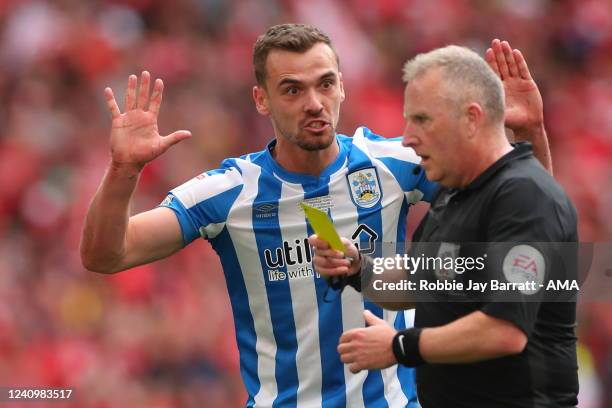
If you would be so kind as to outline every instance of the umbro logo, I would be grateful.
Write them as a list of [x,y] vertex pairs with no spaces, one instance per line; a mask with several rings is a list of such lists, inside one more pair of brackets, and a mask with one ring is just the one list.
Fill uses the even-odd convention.
[[263,203],[253,207],[253,210],[255,218],[275,218],[278,214],[278,204],[274,203]]
[[269,203],[263,203],[265,204],[261,204],[254,207],[254,211],[258,213],[267,213],[275,210],[279,208],[277,204]]

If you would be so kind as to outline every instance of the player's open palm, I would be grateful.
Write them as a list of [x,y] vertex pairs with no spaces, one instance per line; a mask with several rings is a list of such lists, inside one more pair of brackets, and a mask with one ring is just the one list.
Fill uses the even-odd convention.
[[491,48],[487,49],[485,56],[486,61],[501,79],[504,87],[506,102],[505,125],[516,132],[543,125],[543,104],[541,95],[537,86],[530,73],[526,62],[522,54],[519,50],[511,48],[508,42],[494,39],[491,44]]
[[140,169],[147,163],[153,160],[180,141],[191,136],[190,131],[180,130],[165,136],[161,136],[158,130],[157,121],[163,93],[163,83],[161,79],[156,79],[151,93],[150,88],[151,78],[149,72],[145,71],[141,74],[140,85],[135,75],[130,75],[125,100],[125,112],[121,112],[111,89],[105,88],[105,94],[112,117],[111,144],[111,153],[113,162],[117,164],[133,166]]

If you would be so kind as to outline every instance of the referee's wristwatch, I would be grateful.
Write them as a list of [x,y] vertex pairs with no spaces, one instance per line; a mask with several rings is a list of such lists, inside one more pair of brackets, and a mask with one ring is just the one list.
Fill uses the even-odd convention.
[[421,355],[419,347],[419,341],[422,329],[420,328],[412,328],[400,331],[394,336],[392,343],[392,350],[398,362],[399,363],[408,367],[416,367],[425,364],[426,362]]

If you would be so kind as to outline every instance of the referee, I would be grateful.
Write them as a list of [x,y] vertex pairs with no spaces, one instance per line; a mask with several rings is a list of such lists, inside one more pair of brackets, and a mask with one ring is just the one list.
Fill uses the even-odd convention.
[[[459,256],[469,251],[487,253],[486,269],[460,275],[451,270],[419,270],[413,276],[442,281],[454,278],[468,285],[470,280],[482,283],[496,278],[507,284],[529,277],[541,283],[552,279],[560,270],[573,272],[577,238],[577,221],[575,209],[559,185],[534,158],[530,144],[520,144],[513,148],[504,135],[504,97],[501,83],[494,73],[478,55],[464,48],[451,46],[416,56],[404,66],[406,126],[403,145],[413,148],[422,159],[421,165],[430,181],[437,181],[441,186],[427,215],[414,234],[415,246],[427,254]],[[576,407],[578,391],[575,326],[575,297],[572,293],[562,302],[550,302],[540,287],[515,291],[511,300],[489,292],[451,289],[428,294],[431,301],[416,301],[415,328],[397,332],[381,320],[366,312],[367,327],[344,332],[338,347],[342,359],[353,372],[384,367],[398,363],[417,368],[417,396],[424,407]],[[372,292],[372,259],[365,257],[342,269],[335,253],[315,238],[311,238],[317,252],[314,261],[318,272],[324,275],[350,274],[349,282],[358,287],[363,284],[366,297]],[[500,71],[518,69],[529,75],[519,54],[509,66],[497,67]],[[395,269],[375,278],[407,277],[406,271]],[[358,259],[357,249],[350,243],[347,254]],[[383,306],[408,307],[410,303],[389,305],[376,299]]]

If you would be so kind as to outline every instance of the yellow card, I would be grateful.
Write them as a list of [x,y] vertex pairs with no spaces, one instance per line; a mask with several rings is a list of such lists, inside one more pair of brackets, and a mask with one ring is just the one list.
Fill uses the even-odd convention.
[[327,242],[331,248],[345,253],[346,249],[341,240],[332,222],[329,218],[326,212],[323,211],[304,203],[300,203],[311,225],[317,236]]

